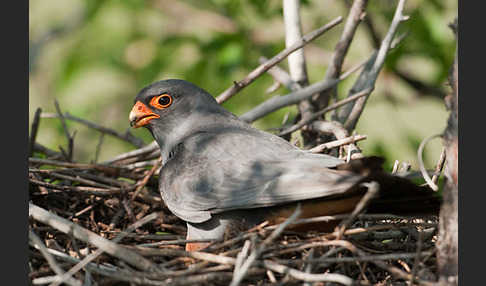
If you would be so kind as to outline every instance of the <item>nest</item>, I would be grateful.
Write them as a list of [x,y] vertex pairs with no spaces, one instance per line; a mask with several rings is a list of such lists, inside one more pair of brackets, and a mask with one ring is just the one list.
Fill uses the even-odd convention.
[[436,266],[435,245],[437,226],[437,217],[401,217],[385,214],[380,215],[354,214],[312,218],[312,220],[345,220],[348,224],[342,224],[330,233],[317,232],[299,233],[286,230],[286,226],[307,222],[297,219],[297,212],[283,223],[278,225],[261,224],[251,229],[240,232],[223,241],[212,241],[207,249],[197,252],[184,251],[186,224],[170,212],[159,195],[157,178],[160,167],[160,153],[155,143],[134,150],[102,163],[76,163],[69,157],[73,150],[57,152],[36,143],[35,136],[31,140],[32,149],[38,156],[29,158],[30,278],[33,284],[58,284],[62,275],[67,276],[63,283],[70,285],[82,285],[81,281],[90,281],[99,285],[221,285],[309,285],[404,285],[408,283],[427,285],[436,280]]

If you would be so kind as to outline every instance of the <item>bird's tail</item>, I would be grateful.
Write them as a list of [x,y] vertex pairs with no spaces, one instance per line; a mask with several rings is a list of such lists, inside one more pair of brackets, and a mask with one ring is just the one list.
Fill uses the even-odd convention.
[[367,213],[389,213],[397,215],[438,215],[441,203],[441,198],[439,194],[427,186],[421,186],[417,185],[408,179],[385,172],[382,168],[383,158],[372,156],[354,160],[344,164],[337,166],[337,169],[350,171],[361,174],[365,177],[365,181],[376,181],[380,188],[378,194],[370,203],[367,208]]

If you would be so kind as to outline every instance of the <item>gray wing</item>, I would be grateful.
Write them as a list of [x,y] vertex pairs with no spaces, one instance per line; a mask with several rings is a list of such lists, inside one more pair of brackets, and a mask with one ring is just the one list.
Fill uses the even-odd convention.
[[344,193],[361,180],[361,176],[345,171],[328,170],[344,162],[332,156],[307,153],[293,146],[278,136],[256,130],[235,128],[218,132],[199,133],[188,138],[179,147],[174,156],[162,169],[160,177],[160,185],[162,197],[172,212],[183,220],[195,223],[203,222],[211,218],[211,214],[237,209],[243,209],[270,206],[301,200],[330,196]]

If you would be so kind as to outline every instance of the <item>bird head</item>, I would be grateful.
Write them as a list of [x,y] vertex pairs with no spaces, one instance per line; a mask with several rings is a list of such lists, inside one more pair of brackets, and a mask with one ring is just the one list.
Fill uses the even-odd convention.
[[174,141],[198,131],[205,126],[217,124],[236,118],[233,114],[221,107],[209,93],[197,86],[187,81],[175,79],[169,79],[156,82],[142,89],[137,95],[134,101],[134,105],[129,115],[130,125],[135,128],[144,127],[150,131],[159,144],[178,143],[169,141]]

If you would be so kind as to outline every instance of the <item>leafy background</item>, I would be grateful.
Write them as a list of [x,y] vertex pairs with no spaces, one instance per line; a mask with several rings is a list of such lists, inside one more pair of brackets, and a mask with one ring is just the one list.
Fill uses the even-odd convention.
[[[216,96],[257,66],[259,56],[271,57],[284,48],[284,32],[281,1],[186,0],[182,1],[156,0],[29,0],[29,122],[38,106],[46,113],[55,113],[54,99],[58,100],[63,111],[114,129],[123,133],[129,128],[128,117],[136,93],[144,86],[158,80],[169,78],[181,78],[197,84]],[[452,64],[456,43],[448,24],[457,16],[457,1],[408,0],[405,12],[411,18],[402,24],[398,33],[409,33],[398,48],[390,52],[372,95],[356,129],[358,134],[368,134],[368,139],[359,143],[365,154],[383,155],[389,167],[396,159],[409,162],[417,169],[416,149],[424,137],[444,131],[447,113],[442,96],[449,91],[446,81],[449,68]],[[310,83],[323,79],[331,54],[345,25],[341,24],[305,47]],[[303,33],[311,31],[340,15],[346,17],[350,2],[341,0],[302,0]],[[270,96],[264,92],[274,82],[269,75],[265,75],[223,105],[239,116]],[[77,131],[74,141],[74,157],[77,161],[88,162],[93,160],[100,134],[77,123],[67,121],[70,131]],[[366,24],[361,23],[344,63],[344,71],[367,58],[375,47]],[[369,2],[367,11],[378,34],[385,35],[398,1],[376,0]],[[37,142],[54,149],[67,144],[59,119],[42,118]],[[103,161],[135,147],[106,135],[98,161]],[[265,129],[280,126],[285,113],[296,114],[295,106],[274,113],[253,123],[257,128]],[[433,167],[441,151],[440,139],[428,144],[425,150],[426,167]],[[425,92],[412,87],[398,73],[408,75],[432,88],[436,92]],[[344,97],[358,75],[353,75],[339,86],[339,96]],[[138,129],[131,131],[148,143],[152,138],[146,130]],[[273,94],[285,94],[289,91],[281,87]]]

